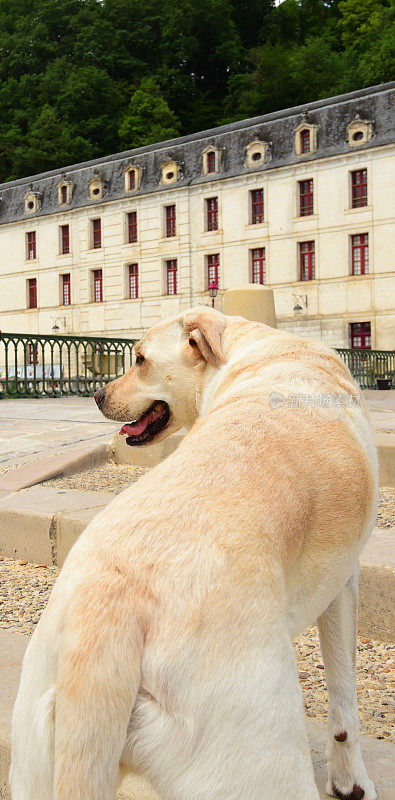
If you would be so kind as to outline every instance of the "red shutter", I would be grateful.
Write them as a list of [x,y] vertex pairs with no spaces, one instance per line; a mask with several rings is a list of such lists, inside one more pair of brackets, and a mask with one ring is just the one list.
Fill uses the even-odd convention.
[[356,349],[371,349],[371,322],[364,322],[362,323],[350,323],[350,340],[351,348]]
[[219,276],[220,258],[219,254],[213,254],[207,256],[207,268],[208,272],[207,275],[208,287],[212,283],[216,283],[217,287],[219,287]]
[[251,224],[258,224],[264,222],[264,206],[263,189],[251,190]]
[[368,234],[359,234],[351,236],[352,262],[352,275],[363,275],[369,273],[369,255]]
[[214,231],[218,229],[218,198],[214,197],[206,200],[207,220],[207,231]]
[[98,270],[94,270],[93,275],[93,296],[94,302],[103,302],[103,283],[102,270],[100,269]]
[[128,271],[129,293],[129,299],[135,299],[139,297],[138,288],[138,264],[130,264]]
[[67,202],[67,186],[62,186],[61,189],[61,202],[62,204],[66,204]]
[[313,179],[307,179],[309,180],[299,181],[299,212],[300,216],[308,216],[313,214],[314,201],[313,190]]
[[315,279],[315,241],[307,241],[299,244],[300,264],[300,281],[307,281]]
[[256,284],[266,284],[266,267],[265,252],[265,248],[256,248],[251,251],[252,262],[252,282]]
[[207,172],[209,173],[213,173],[215,172],[216,164],[216,155],[214,151],[210,151],[207,155]]
[[352,208],[362,207],[367,205],[367,169],[361,169],[363,170],[358,170],[351,173],[352,206]]
[[137,242],[137,213],[138,212],[134,211],[127,214],[127,234],[128,238],[127,239],[128,243],[133,243]]
[[36,278],[31,278],[33,279],[28,279],[28,308],[32,309],[33,308],[37,308],[37,282]]
[[166,262],[166,271],[167,295],[177,295],[177,259],[172,259],[167,261]]
[[62,304],[66,306],[71,305],[71,281],[70,274],[62,274]]
[[69,230],[69,226],[68,224],[66,225],[62,225],[61,228],[61,253],[64,254],[68,254],[70,251]]
[[166,207],[166,237],[174,237],[176,234],[176,205],[171,205]]
[[26,234],[27,252],[27,259],[32,260],[36,259],[36,231],[31,231]]
[[309,129],[305,129],[300,132],[301,151],[302,155],[310,152],[310,131]]
[[96,249],[101,248],[101,218],[92,220],[93,244],[93,248]]

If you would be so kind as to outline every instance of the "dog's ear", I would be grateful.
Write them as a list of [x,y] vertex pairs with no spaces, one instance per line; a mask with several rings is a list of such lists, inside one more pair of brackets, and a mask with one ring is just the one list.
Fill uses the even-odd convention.
[[198,351],[202,359],[216,368],[218,368],[225,363],[225,360],[221,345],[221,337],[226,325],[226,321],[222,314],[213,312],[209,309],[199,308],[191,311],[184,315],[183,320],[184,329],[188,337],[188,342],[191,347]]

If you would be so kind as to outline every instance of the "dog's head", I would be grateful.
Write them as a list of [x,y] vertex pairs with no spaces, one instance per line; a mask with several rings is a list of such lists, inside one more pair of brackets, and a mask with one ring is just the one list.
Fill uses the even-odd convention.
[[135,346],[135,356],[133,366],[121,377],[109,383],[94,394],[97,405],[106,417],[126,423],[120,431],[127,436],[126,443],[132,446],[139,446],[163,439],[183,427],[191,427],[198,415],[201,394],[208,375],[221,366],[225,361],[221,345],[221,337],[226,325],[226,316],[214,310],[206,307],[199,307],[154,325]]

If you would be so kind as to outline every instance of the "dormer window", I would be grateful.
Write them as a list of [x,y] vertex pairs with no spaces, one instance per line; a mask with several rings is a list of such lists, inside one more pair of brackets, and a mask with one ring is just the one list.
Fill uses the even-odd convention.
[[124,170],[125,192],[133,192],[138,190],[140,186],[141,174],[141,168],[137,165],[131,164]]
[[295,136],[295,152],[297,156],[309,155],[317,151],[317,132],[318,126],[309,123],[304,119],[297,127],[294,132]]
[[24,201],[24,210],[25,214],[30,215],[39,211],[41,207],[41,195],[37,192],[29,191],[25,194]]
[[259,140],[255,140],[246,145],[246,151],[245,166],[248,168],[257,168],[262,167],[265,163],[267,159],[268,147],[269,146],[267,142],[263,142]]
[[347,125],[347,133],[348,143],[350,147],[361,146],[359,145],[368,143],[373,136],[372,121],[361,120],[358,115]]
[[99,178],[93,178],[89,183],[89,200],[98,200],[102,198],[104,194],[104,190],[103,181]]
[[72,184],[67,181],[62,181],[58,186],[58,205],[67,205],[71,203],[72,191]]
[[222,150],[213,146],[207,146],[203,151],[203,172],[205,175],[212,174],[216,173],[220,171],[221,163]]
[[180,165],[177,161],[169,160],[161,165],[162,179],[162,184],[169,184],[174,183],[178,181],[180,176]]

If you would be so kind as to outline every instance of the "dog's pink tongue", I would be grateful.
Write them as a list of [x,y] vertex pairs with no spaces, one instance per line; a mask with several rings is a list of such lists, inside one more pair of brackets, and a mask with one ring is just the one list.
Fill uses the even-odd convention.
[[138,420],[134,422],[126,424],[122,427],[120,431],[120,435],[125,434],[129,436],[135,436],[139,435],[145,431],[148,425],[155,421],[160,417],[163,412],[163,408],[162,404],[157,404],[152,410],[146,413]]

